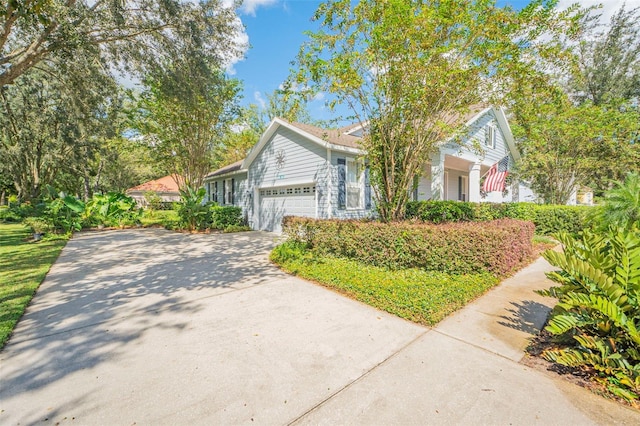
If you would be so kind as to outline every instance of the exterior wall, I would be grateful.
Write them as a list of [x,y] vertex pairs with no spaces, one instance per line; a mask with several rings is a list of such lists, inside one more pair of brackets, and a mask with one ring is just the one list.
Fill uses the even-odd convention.
[[[459,194],[459,176],[465,176],[468,183],[468,172],[464,172],[457,170],[449,169],[445,168],[447,175],[446,200],[459,200],[458,196]],[[468,201],[468,190],[465,190],[467,196]]]
[[[338,166],[337,162],[338,158],[350,159],[354,160],[359,157],[339,152],[331,152],[331,158],[330,176],[331,184],[331,195],[330,199],[331,207],[331,217],[339,219],[359,219],[373,216],[372,215],[373,209],[369,210],[365,209],[364,198],[364,177],[361,173],[362,203],[362,208],[358,209],[340,209],[338,202]],[[372,191],[372,207],[374,204],[374,196]],[[325,218],[328,216],[319,216]]]
[[[206,181],[204,185],[207,192],[207,201],[215,201],[214,192],[215,184],[217,181],[217,205],[233,205],[243,207],[243,210],[247,206],[249,195],[247,191],[247,172],[243,173],[239,173],[220,177],[215,177]],[[234,197],[233,204],[228,203],[224,204],[223,189],[223,181],[229,182],[234,178]]]
[[423,169],[423,175],[418,179],[417,196],[417,201],[423,201],[430,200],[432,196],[431,189],[431,164],[427,164]]
[[[263,188],[276,187],[309,183],[315,183],[318,202],[317,214],[320,218],[326,213],[328,200],[326,196],[327,192],[327,150],[319,145],[307,140],[291,130],[280,127],[265,145],[249,167],[247,187],[254,198],[258,196],[257,191]],[[258,222],[255,204],[252,200],[247,206],[247,214],[250,226],[255,227]],[[285,159],[279,164],[278,159]]]

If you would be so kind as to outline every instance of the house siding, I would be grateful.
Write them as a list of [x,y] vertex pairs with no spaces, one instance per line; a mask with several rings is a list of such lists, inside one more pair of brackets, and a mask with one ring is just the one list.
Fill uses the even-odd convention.
[[[248,172],[248,187],[257,189],[301,184],[315,182],[317,202],[316,217],[326,217],[328,202],[327,195],[327,149],[307,139],[288,129],[281,127],[264,146],[250,166]],[[253,203],[249,203],[247,207],[250,226],[254,227],[258,220],[253,208]],[[278,156],[280,152],[284,153],[284,165],[278,169]]]
[[[373,210],[374,209],[368,210],[364,208],[364,179],[362,179],[362,208],[356,209],[339,209],[338,190],[338,159],[343,158],[347,160],[355,160],[359,157],[349,154],[333,151],[331,154],[331,165],[330,169],[332,186],[331,197],[331,217],[338,219],[358,219],[371,217]],[[375,204],[374,196],[372,190],[372,206],[376,205]]]

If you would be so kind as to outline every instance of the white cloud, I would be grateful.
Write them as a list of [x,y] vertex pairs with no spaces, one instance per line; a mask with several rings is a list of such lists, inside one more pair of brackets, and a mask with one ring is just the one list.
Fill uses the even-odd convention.
[[241,7],[240,5],[240,10],[248,15],[255,16],[256,9],[262,6],[269,6],[277,3],[279,0],[243,0]]
[[323,92],[318,92],[313,96],[312,101],[321,101],[325,99],[325,93]]
[[[611,16],[621,8],[626,3],[625,10],[630,10],[640,6],[640,0],[582,0],[578,3],[583,7],[587,7],[601,5],[603,6],[595,12],[602,14],[600,23],[605,25],[609,23]],[[560,0],[557,7],[562,10],[567,8],[576,2],[576,0]]]
[[254,99],[262,109],[265,109],[266,107],[266,101],[262,95],[263,94],[259,91],[255,91],[254,94]]

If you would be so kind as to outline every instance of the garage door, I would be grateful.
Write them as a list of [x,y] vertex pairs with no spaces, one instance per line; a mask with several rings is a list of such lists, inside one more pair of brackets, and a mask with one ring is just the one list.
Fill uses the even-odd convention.
[[259,226],[261,230],[277,232],[281,232],[281,224],[283,216],[296,216],[315,217],[316,213],[315,192],[316,192],[315,185],[307,184],[307,185],[283,187],[260,189],[260,196]]

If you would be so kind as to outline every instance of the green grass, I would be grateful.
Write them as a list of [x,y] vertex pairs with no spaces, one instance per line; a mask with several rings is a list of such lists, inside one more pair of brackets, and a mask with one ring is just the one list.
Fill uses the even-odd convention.
[[425,325],[431,326],[478,297],[500,281],[491,274],[450,275],[445,273],[424,271],[420,269],[390,270],[363,264],[353,260],[330,257],[318,257],[288,243],[284,243],[272,252],[271,259],[287,272],[315,281],[355,299],[403,318]]
[[30,234],[27,228],[21,224],[0,224],[0,349],[5,344],[41,282],[58,256],[67,241],[62,239],[37,242],[29,241]]
[[175,223],[179,221],[179,217],[176,210],[159,210],[153,211],[145,210],[140,220],[143,226],[148,227],[158,226],[163,227],[167,224]]

